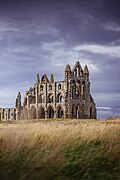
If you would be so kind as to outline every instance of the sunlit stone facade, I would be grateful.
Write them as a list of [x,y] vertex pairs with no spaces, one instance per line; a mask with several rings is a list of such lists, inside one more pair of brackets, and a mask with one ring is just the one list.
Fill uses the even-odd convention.
[[52,74],[49,80],[47,76],[47,75],[44,74],[40,79],[38,74],[37,76],[35,85],[29,89],[30,90],[26,92],[26,95],[24,99],[23,107],[23,111],[22,112],[20,106],[21,106],[19,94],[16,101],[16,110],[18,114],[17,117],[19,119],[34,119],[55,118],[67,118],[71,119],[75,118],[82,119],[96,118],[96,106],[92,97],[90,93],[89,73],[87,65],[85,65],[84,70],[82,68],[79,62],[80,61],[77,61],[72,69],[68,63],[65,68],[65,73],[64,80],[62,81],[54,81],[54,78]]

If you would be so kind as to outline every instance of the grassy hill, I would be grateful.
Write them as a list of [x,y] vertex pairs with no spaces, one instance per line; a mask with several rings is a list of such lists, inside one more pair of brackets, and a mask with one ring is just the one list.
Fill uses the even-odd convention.
[[93,120],[74,120],[48,121],[42,120],[40,121],[19,121],[11,123],[1,123],[0,126],[0,180],[5,180],[60,180],[120,180],[120,120],[110,120],[105,121]]

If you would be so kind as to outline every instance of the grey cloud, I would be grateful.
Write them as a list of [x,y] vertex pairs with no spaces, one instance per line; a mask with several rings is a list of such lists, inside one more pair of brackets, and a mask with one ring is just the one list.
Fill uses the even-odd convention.
[[105,30],[110,31],[116,32],[120,32],[120,24],[118,24],[113,22],[109,22],[105,24],[101,24],[101,25]]
[[[120,74],[119,70],[120,64],[120,40],[118,7],[112,2],[107,0],[77,1],[41,1],[37,0],[23,1],[16,1],[1,1],[0,4],[0,75],[0,83],[1,89],[0,98],[1,106],[6,105],[4,106],[14,105],[14,101],[17,91],[22,91],[23,97],[26,90],[35,83],[35,77],[38,72],[41,77],[45,72],[49,77],[52,72],[55,76],[55,80],[62,80],[64,77],[64,69],[66,64],[73,66],[77,59],[81,62],[82,68],[87,63],[90,71],[91,91],[98,107],[108,107],[108,103],[110,110],[100,109],[98,108],[99,117],[106,117],[113,114],[113,115],[118,114],[120,105],[119,99],[120,81]],[[114,24],[117,24],[117,31],[113,29]],[[110,27],[109,22],[113,22]],[[115,7],[117,8],[116,13],[115,12]]]

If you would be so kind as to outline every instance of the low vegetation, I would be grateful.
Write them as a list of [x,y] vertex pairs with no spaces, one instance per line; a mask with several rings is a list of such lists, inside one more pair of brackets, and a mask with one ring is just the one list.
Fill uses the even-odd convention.
[[61,120],[47,121],[43,120],[39,121],[18,121],[11,123],[4,123],[6,122],[0,124],[0,179],[3,180],[46,180],[86,180],[120,180],[120,120],[118,119],[116,120],[100,120]]

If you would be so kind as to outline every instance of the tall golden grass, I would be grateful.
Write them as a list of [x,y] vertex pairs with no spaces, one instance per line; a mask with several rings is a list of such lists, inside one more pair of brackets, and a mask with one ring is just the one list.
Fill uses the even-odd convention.
[[[104,154],[105,153],[113,152],[117,154],[120,153],[120,122],[119,120],[115,121],[109,121],[87,120],[73,120],[59,121],[56,120],[52,121],[18,121],[14,123],[9,124],[5,123],[0,124],[0,149],[7,153],[10,152],[11,155],[13,155],[21,150],[26,148],[30,150],[31,149],[35,150],[36,148],[36,153],[34,157],[36,159],[40,159],[37,157],[41,156],[40,157],[41,161],[47,162],[48,160],[52,160],[62,162],[64,161],[64,156],[62,153],[62,149],[66,147],[67,146],[71,146],[78,145],[84,142],[84,143],[88,143],[96,141],[106,141],[105,145],[102,150]],[[41,152],[40,151],[45,152],[45,156],[44,153],[40,156],[39,152]]]
[[0,180],[10,180],[8,179],[17,180],[25,180],[27,179],[32,180],[36,179],[47,180],[52,179],[57,180],[70,179],[68,180],[81,179],[87,179],[91,180],[95,179],[102,180],[120,180],[120,120],[69,120],[39,120],[9,122],[5,122],[0,124]]

